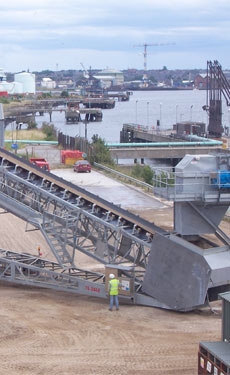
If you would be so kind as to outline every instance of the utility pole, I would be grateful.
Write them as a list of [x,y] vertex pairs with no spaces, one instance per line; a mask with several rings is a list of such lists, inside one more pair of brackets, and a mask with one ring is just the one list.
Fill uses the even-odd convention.
[[4,137],[5,123],[4,119],[3,104],[0,103],[0,147],[3,148],[4,148]]

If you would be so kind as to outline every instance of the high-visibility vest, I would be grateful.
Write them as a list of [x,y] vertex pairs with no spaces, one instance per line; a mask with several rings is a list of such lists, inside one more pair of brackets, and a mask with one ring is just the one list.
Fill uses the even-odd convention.
[[119,285],[120,283],[118,279],[113,279],[109,281],[110,286],[109,293],[111,295],[118,295],[118,291]]

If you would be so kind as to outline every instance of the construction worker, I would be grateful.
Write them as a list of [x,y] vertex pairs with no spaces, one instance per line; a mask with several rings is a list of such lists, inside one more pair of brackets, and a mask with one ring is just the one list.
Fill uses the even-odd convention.
[[111,273],[109,276],[109,284],[108,282],[110,300],[109,311],[112,311],[114,303],[116,307],[116,310],[119,310],[119,303],[118,294],[119,292],[120,282],[119,280],[115,278],[115,275]]
[[40,246],[39,245],[37,251],[38,249],[38,256],[40,257],[44,254],[42,254]]

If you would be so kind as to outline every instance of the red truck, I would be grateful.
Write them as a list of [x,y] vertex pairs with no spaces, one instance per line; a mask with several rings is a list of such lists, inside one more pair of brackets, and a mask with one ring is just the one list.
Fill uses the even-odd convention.
[[45,160],[47,159],[41,158],[30,158],[29,161],[35,165],[45,170],[50,172],[50,168],[49,163]]

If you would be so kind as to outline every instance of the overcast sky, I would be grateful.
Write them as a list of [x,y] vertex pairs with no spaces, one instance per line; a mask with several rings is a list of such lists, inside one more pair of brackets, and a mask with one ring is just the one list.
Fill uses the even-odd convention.
[[147,69],[161,69],[164,65],[169,69],[206,69],[207,60],[218,60],[224,69],[230,67],[230,20],[230,0],[93,0],[9,0],[0,2],[0,67],[6,72],[18,72],[23,70],[36,71],[48,70],[82,69],[81,63],[88,69],[101,69],[110,68],[124,70],[129,68],[144,69],[144,44],[147,44]]

